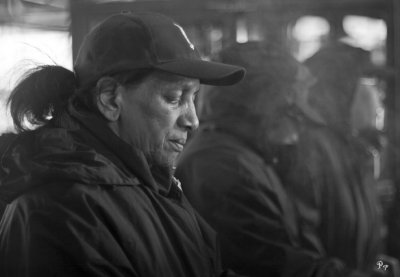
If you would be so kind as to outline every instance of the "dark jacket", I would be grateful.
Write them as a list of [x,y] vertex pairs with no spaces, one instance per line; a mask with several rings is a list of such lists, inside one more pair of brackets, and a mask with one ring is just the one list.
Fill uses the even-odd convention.
[[286,183],[295,200],[301,228],[301,244],[321,256],[336,257],[345,265],[351,268],[367,271],[376,266],[377,256],[381,249],[382,223],[377,187],[373,174],[373,157],[368,148],[368,144],[363,144],[361,140],[333,128],[313,125],[305,125],[301,134],[298,146],[297,159],[294,166],[287,176]]
[[58,123],[16,136],[2,157],[2,172],[0,190],[1,199],[9,203],[0,224],[0,276],[175,276],[216,276],[220,273],[214,232],[196,214],[183,195],[176,180],[152,173],[142,153],[124,143],[98,119],[79,116],[75,118],[66,115]]
[[[191,203],[219,234],[223,265],[232,268],[237,272],[251,276],[281,276],[322,277],[366,276],[356,269],[366,269],[366,261],[370,262],[377,249],[377,223],[374,204],[371,193],[359,186],[338,191],[331,195],[327,192],[319,199],[324,205],[330,202],[336,203],[327,211],[321,212],[320,207],[298,207],[293,200],[292,191],[282,184],[273,161],[269,162],[252,147],[242,141],[239,137],[222,130],[204,127],[192,138],[179,160],[176,176],[187,184],[182,188]],[[332,236],[337,235],[330,242],[332,247],[336,242],[338,249],[348,249],[348,256],[340,255],[323,243],[325,236]],[[319,225],[314,229],[304,225],[303,219],[316,218],[315,225],[323,223],[323,228],[330,227],[330,230],[321,230]],[[312,196],[320,192],[303,187],[303,195]],[[345,200],[331,199],[347,193]],[[305,167],[313,157],[304,157]],[[308,244],[317,245],[318,250]],[[302,238],[306,237],[308,245]],[[327,161],[318,160],[323,164]],[[322,185],[316,182],[315,186]],[[342,222],[346,218],[350,219]]]

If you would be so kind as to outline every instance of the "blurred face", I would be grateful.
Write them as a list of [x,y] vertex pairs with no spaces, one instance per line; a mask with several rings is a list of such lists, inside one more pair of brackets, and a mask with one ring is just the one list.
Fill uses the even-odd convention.
[[268,93],[260,94],[257,100],[257,107],[255,110],[259,111],[260,119],[259,140],[268,145],[271,144],[287,145],[297,143],[298,135],[296,123],[292,117],[290,117],[291,106],[298,94],[307,94],[308,86],[306,83],[306,72],[302,72],[302,67],[299,67],[294,80],[279,80],[279,84],[277,80],[273,93]]
[[123,99],[122,109],[119,124],[120,135],[122,139],[131,145],[144,152],[149,164],[164,167],[173,167],[176,159],[186,143],[188,132],[197,128],[199,124],[195,109],[194,100],[200,87],[199,80],[182,77],[168,73],[156,72],[144,80],[139,86],[133,87],[125,87],[122,95]]
[[361,78],[358,84],[354,99],[352,103],[351,112],[351,120],[352,128],[357,131],[366,130],[382,130],[384,126],[384,106],[382,100],[382,93],[378,86],[377,80],[370,78]]

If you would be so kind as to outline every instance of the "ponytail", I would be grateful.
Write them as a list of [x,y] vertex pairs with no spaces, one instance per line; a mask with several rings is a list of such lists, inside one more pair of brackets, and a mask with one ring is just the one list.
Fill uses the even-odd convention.
[[69,99],[74,93],[76,86],[76,80],[73,72],[63,67],[54,65],[43,65],[35,68],[27,72],[10,94],[7,104],[10,108],[10,112],[17,132],[22,132],[30,130],[29,124],[36,125],[45,125],[51,118],[61,114],[66,107]]

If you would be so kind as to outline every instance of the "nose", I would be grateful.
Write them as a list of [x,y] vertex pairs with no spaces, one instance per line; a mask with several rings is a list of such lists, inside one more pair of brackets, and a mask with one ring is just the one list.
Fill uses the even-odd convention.
[[199,121],[196,113],[196,109],[194,103],[192,102],[193,103],[188,103],[183,110],[179,118],[178,119],[178,125],[188,131],[192,131],[197,129],[199,126]]

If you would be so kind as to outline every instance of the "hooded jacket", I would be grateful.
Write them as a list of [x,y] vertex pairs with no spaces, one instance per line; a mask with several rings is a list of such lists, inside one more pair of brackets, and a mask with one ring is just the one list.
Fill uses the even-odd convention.
[[345,135],[326,127],[313,125],[305,127],[301,134],[297,149],[296,161],[286,177],[286,184],[295,202],[299,220],[301,244],[321,256],[338,257],[347,267],[370,272],[376,265],[381,248],[382,239],[381,235],[382,225],[380,206],[376,184],[373,175],[372,157],[367,148],[353,137]]
[[297,249],[298,245],[296,241],[297,227],[295,223],[293,207],[272,166],[268,165],[260,155],[250,146],[241,139],[223,130],[203,126],[191,140],[179,160],[176,174],[191,185],[184,187],[184,192],[192,204],[217,231],[221,242],[221,253],[224,266],[228,266],[239,273],[251,276],[311,276],[313,271],[312,258],[307,252]]
[[0,195],[2,201],[8,203],[0,224],[0,276],[182,276],[216,276],[220,273],[214,233],[193,210],[182,193],[177,180],[152,173],[142,152],[129,146],[121,140],[95,116],[83,116],[75,113],[72,117],[66,114],[62,119],[47,126],[15,136],[2,155]]
[[317,79],[315,86],[311,87],[306,100],[320,117],[325,124],[317,124],[311,120],[304,119],[298,128],[301,130],[292,167],[285,176],[285,183],[293,196],[301,228],[301,241],[304,246],[321,256],[338,257],[347,267],[368,272],[377,268],[378,256],[381,250],[383,225],[374,167],[377,151],[373,145],[355,134],[355,126],[351,126],[351,114],[360,77],[369,60],[368,53],[364,50],[341,43],[336,43],[321,49],[305,62]]

